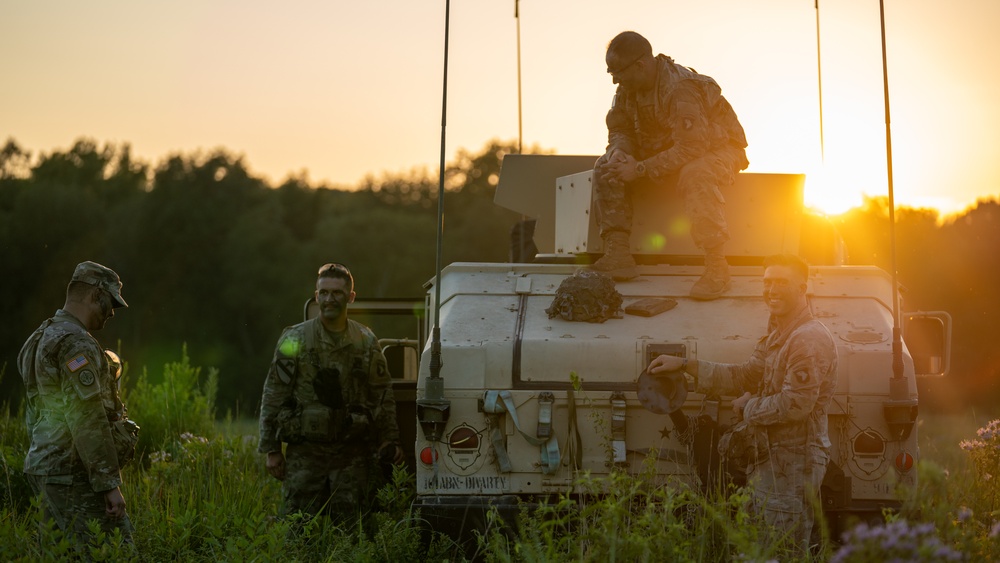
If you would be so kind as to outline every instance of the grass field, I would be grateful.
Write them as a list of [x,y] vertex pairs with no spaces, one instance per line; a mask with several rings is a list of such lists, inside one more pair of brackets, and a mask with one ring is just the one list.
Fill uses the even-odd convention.
[[[489,533],[475,553],[460,553],[450,541],[427,531],[411,508],[414,493],[411,476],[400,470],[378,493],[378,510],[339,528],[325,519],[279,518],[280,484],[265,473],[262,456],[256,453],[256,420],[215,420],[214,377],[182,361],[167,366],[163,383],[151,386],[143,373],[129,398],[130,412],[142,413],[142,457],[123,471],[123,490],[135,529],[133,550],[116,537],[102,537],[89,548],[88,556],[98,561],[449,561],[473,556],[484,561],[881,561],[1000,560],[1000,423],[995,428],[988,413],[922,414],[917,422],[921,456],[917,488],[898,491],[904,506],[882,526],[856,529],[844,542],[826,542],[812,555],[798,555],[787,542],[768,540],[768,531],[744,509],[748,491],[733,490],[712,500],[683,486],[653,488],[644,475],[615,475],[600,483],[582,478],[579,487],[611,491],[583,505],[564,499],[522,516],[517,533]],[[73,548],[51,524],[39,523],[37,505],[20,469],[29,440],[20,414],[1,410],[0,423],[0,561],[73,561]]]

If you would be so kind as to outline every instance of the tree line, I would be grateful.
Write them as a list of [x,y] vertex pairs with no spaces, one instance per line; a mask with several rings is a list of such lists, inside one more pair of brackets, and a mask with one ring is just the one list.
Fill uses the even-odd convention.
[[[303,303],[313,292],[316,267],[331,260],[348,265],[356,277],[358,298],[422,297],[424,283],[434,275],[438,178],[420,170],[367,178],[349,189],[311,184],[306,178],[291,176],[276,187],[250,173],[242,158],[224,150],[170,155],[155,165],[133,158],[129,144],[103,144],[81,138],[70,149],[34,156],[11,139],[0,150],[0,291],[0,369],[5,368],[0,390],[15,403],[22,393],[15,357],[28,334],[62,305],[66,283],[78,261],[93,260],[114,268],[124,281],[123,294],[132,307],[120,311],[98,336],[104,346],[119,350],[133,372],[147,368],[152,381],[164,364],[177,360],[185,343],[191,364],[218,368],[220,407],[243,416],[253,416],[276,339],[283,327],[301,321]],[[964,213],[943,221],[934,210],[903,208],[897,210],[898,270],[908,309],[948,310],[954,317],[952,376],[933,383],[955,392],[959,401],[996,401],[1000,354],[992,342],[1000,319],[1000,263],[994,250],[1000,243],[1000,203],[986,199]],[[491,140],[478,154],[461,150],[445,171],[443,264],[459,261],[507,262],[510,229],[521,217],[492,203],[503,155],[516,151],[516,143]],[[888,207],[885,198],[873,198],[833,220],[846,241],[851,263],[889,267]]]

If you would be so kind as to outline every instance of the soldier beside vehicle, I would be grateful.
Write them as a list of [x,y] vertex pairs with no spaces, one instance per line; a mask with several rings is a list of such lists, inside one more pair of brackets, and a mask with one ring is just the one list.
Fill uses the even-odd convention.
[[821,486],[830,457],[827,411],[837,386],[838,349],[829,330],[811,314],[806,295],[809,267],[802,259],[791,255],[775,255],[764,260],[763,296],[769,311],[768,334],[758,341],[749,359],[741,364],[724,364],[665,355],[657,356],[648,367],[648,373],[655,375],[683,370],[695,378],[696,391],[708,394],[738,396],[732,403],[735,414],[746,423],[743,438],[751,443],[746,470],[756,512],[777,531],[787,535],[806,552],[808,548]]
[[299,511],[313,515],[328,513],[341,520],[355,516],[367,508],[374,483],[374,456],[387,463],[401,463],[403,458],[389,371],[376,337],[368,327],[348,318],[347,307],[355,298],[353,276],[344,265],[330,263],[319,268],[315,293],[320,316],[286,329],[279,339],[264,386],[261,406],[259,451],[267,455],[266,466],[270,474],[283,483],[283,514]]

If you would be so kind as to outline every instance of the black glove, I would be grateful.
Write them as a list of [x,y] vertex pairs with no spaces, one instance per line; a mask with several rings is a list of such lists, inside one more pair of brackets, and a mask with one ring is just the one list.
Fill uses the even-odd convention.
[[378,455],[379,463],[383,465],[391,465],[394,461],[396,454],[397,444],[391,443],[384,446],[379,450]]

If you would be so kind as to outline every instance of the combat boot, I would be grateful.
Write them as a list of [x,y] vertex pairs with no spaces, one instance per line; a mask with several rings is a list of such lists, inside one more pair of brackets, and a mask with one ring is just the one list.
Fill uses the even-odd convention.
[[731,288],[731,279],[728,264],[720,249],[713,249],[705,255],[705,270],[702,276],[693,286],[690,292],[692,298],[700,300],[715,300]]
[[624,281],[638,277],[636,262],[630,252],[629,244],[630,234],[622,231],[612,231],[602,237],[604,245],[604,255],[590,267],[594,270],[609,274],[615,281]]

